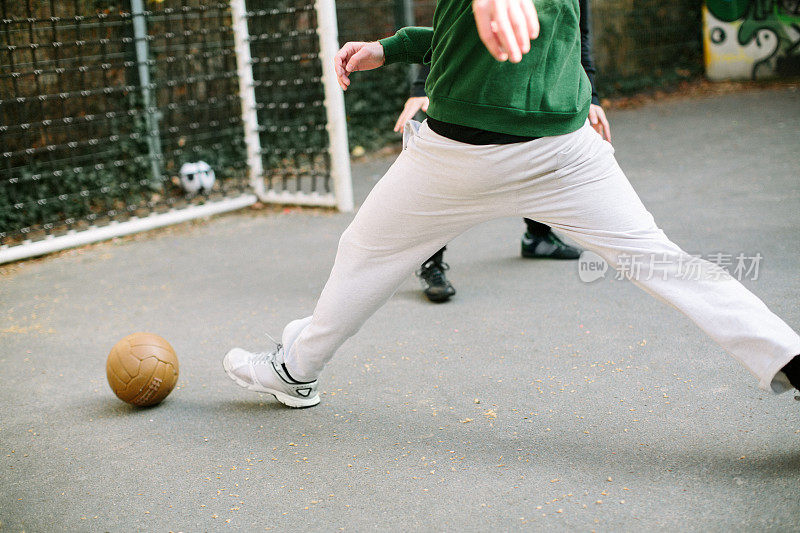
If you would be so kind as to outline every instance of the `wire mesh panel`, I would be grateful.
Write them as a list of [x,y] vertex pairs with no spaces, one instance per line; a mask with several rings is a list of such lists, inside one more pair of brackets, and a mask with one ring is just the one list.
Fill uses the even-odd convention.
[[315,4],[306,0],[249,0],[247,4],[247,19],[259,135],[263,167],[269,170],[265,174],[266,190],[276,195],[283,196],[299,193],[303,195],[332,195],[328,134],[317,23]]
[[[392,64],[373,71],[359,72],[353,75],[353,82],[345,94],[347,110],[348,132],[351,146],[361,146],[367,149],[375,149],[391,141],[399,141],[399,135],[393,132],[393,126],[409,95],[411,70],[405,64]],[[340,42],[355,41],[371,41],[390,36],[409,22],[422,26],[430,26],[435,2],[431,0],[418,0],[413,3],[413,18],[404,13],[404,2],[397,0],[378,0],[374,1],[354,0],[339,0],[337,4]]]
[[[322,48],[329,57],[336,28],[331,0],[254,0],[233,2],[208,0],[0,0],[0,135],[0,261],[9,260],[1,248],[73,235],[76,230],[96,230],[118,221],[140,229],[139,219],[177,211],[211,214],[197,206],[238,207],[255,201],[254,191],[262,200],[335,205],[347,210],[352,203],[350,190],[339,177],[349,178],[345,131],[329,127],[336,99],[329,78],[323,83]],[[344,160],[328,139],[334,134],[344,139]],[[319,29],[318,13],[326,13],[325,22],[334,32]],[[257,149],[251,158],[250,131],[254,131]],[[253,35],[236,33],[249,26]],[[234,14],[244,24],[234,25]],[[158,220],[183,220],[172,216]]]
[[666,84],[698,75],[703,70],[702,51],[701,2],[694,0],[678,0],[671,2],[656,0],[592,0],[592,7],[595,57],[598,69],[598,83],[601,94],[625,93]]
[[[0,244],[8,245],[180,207],[212,198],[241,194],[246,185],[229,15],[226,3],[193,0],[141,2],[139,14],[130,9],[137,3],[91,0],[50,1],[0,0],[0,133],[3,141],[0,165]],[[205,162],[216,177],[213,187],[182,186],[180,169],[185,163]]]
[[212,192],[224,194],[239,194],[247,189],[246,168],[232,31],[228,3],[196,0],[147,1],[147,18],[149,50],[149,62],[163,158],[163,167],[173,186],[179,185],[177,178],[182,177],[180,170],[183,165],[203,161],[213,169],[218,179]]

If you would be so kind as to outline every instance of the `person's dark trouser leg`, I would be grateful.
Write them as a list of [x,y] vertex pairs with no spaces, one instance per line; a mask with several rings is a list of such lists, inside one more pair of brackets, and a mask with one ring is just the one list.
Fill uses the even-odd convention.
[[523,218],[527,228],[527,233],[532,237],[545,237],[551,232],[551,228],[547,225],[528,218]]
[[575,247],[565,243],[556,235],[552,231],[551,227],[547,225],[529,218],[524,218],[527,227],[525,235],[523,235],[521,243],[521,255],[526,258],[567,259],[572,260],[580,258],[581,249]]
[[423,262],[423,266],[428,263],[432,261],[436,263],[442,263],[443,261],[443,256],[446,249],[446,246],[444,246],[425,261]]

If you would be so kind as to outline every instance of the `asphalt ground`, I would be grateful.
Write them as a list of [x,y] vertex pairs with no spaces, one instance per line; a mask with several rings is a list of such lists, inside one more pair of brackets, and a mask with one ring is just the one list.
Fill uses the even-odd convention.
[[[0,283],[0,515],[2,531],[292,531],[574,530],[579,531],[800,531],[800,401],[759,391],[756,381],[682,315],[612,275],[589,284],[579,281],[577,263],[522,259],[518,253],[523,221],[509,218],[478,226],[453,241],[445,257],[458,295],[445,305],[427,303],[413,276],[338,354],[321,377],[322,404],[312,409],[292,410],[234,385],[221,370],[222,355],[233,345],[267,348],[266,331],[277,337],[288,320],[309,314],[330,270],[338,238],[353,215],[319,210],[250,210],[4,267]],[[800,244],[800,89],[790,88],[676,100],[610,113],[617,157],[637,191],[671,239],[693,254],[762,255],[757,278],[742,281],[790,324],[800,328]],[[137,330],[163,335],[175,348],[181,363],[178,388],[156,408],[136,409],[116,400],[105,381],[105,356],[118,339]],[[391,163],[391,156],[354,163],[358,203]]]

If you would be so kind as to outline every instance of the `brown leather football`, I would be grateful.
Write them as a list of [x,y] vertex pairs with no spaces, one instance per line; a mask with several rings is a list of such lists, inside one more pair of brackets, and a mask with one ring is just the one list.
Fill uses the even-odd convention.
[[108,382],[113,392],[123,401],[141,407],[154,405],[162,401],[172,390],[177,382],[179,370],[177,357],[173,348],[166,340],[155,334],[140,332],[126,336],[115,345],[109,354],[106,367]]

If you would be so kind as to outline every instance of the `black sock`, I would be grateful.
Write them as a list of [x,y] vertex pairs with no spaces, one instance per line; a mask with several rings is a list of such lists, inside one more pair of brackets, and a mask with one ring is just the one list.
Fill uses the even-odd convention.
[[789,380],[792,385],[797,389],[800,390],[800,355],[796,355],[787,365],[784,366],[782,370]]
[[524,218],[527,228],[527,233],[532,237],[537,238],[541,238],[547,236],[551,232],[551,228],[548,226],[539,222],[530,219]]

